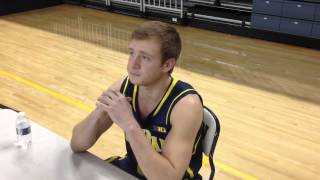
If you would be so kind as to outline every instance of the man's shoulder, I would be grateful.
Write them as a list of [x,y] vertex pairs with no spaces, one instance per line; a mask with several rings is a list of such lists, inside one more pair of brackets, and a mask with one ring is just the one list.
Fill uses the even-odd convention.
[[194,102],[200,100],[200,103],[202,103],[202,99],[201,96],[193,86],[189,83],[182,80],[177,80],[177,82],[173,93],[171,94],[176,97],[177,97],[177,101],[178,101],[183,104],[185,104],[188,106],[189,103],[191,106],[195,105]]
[[177,80],[177,85],[180,87],[188,88],[192,88],[193,90],[193,86],[189,83],[185,81],[181,80]]
[[175,114],[175,116],[179,116],[185,114],[187,113],[185,112],[191,113],[196,112],[203,109],[202,101],[199,95],[197,94],[187,94],[187,95],[181,98],[175,105],[172,110],[172,114]]
[[176,107],[180,107],[179,106],[183,108],[191,108],[202,107],[202,103],[200,98],[198,94],[187,94],[187,95],[183,97],[177,102]]
[[170,121],[171,121],[171,124],[179,123],[189,123],[202,120],[202,116],[203,108],[202,102],[198,94],[188,94],[179,100],[172,110]]

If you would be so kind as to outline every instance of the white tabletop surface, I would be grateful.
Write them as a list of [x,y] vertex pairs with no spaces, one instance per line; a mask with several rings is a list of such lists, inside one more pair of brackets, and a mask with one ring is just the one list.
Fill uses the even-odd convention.
[[67,140],[61,137],[45,128],[31,121],[32,139],[32,144],[30,148],[26,150],[15,146],[16,137],[15,126],[15,121],[17,113],[11,110],[5,109],[0,109],[0,180],[80,180],[107,180],[122,179],[129,180],[135,178],[128,174],[87,152],[85,153],[76,154],[72,153],[69,143]]

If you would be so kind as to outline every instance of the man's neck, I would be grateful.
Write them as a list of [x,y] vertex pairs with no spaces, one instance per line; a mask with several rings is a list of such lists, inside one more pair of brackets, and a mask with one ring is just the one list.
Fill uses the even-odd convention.
[[139,92],[141,92],[141,94],[139,93],[141,95],[145,98],[146,98],[153,101],[157,101],[165,94],[166,90],[167,90],[172,78],[170,77],[172,76],[164,76],[164,77],[160,79],[155,83],[151,85],[147,86],[139,86]]

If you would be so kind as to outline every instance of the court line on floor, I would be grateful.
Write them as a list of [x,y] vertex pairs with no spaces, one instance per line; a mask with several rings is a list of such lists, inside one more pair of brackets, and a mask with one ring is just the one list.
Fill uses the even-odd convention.
[[51,90],[50,90],[39,85],[29,81],[23,78],[5,71],[0,69],[0,74],[15,80],[28,86],[36,89],[52,96],[60,100],[77,107],[85,111],[90,112],[93,110],[91,107],[84,104],[80,102],[68,97]]
[[[30,81],[18,76],[8,72],[0,69],[0,74],[14,80],[33,88],[50,95],[66,103],[74,106],[87,112],[92,112],[93,108],[78,101],[66,96],[49,89],[48,89]],[[214,162],[217,168],[219,168],[225,172],[226,172],[232,175],[240,178],[246,180],[258,180],[258,178],[236,169],[232,167],[215,160]],[[204,164],[208,164],[208,159],[206,156],[203,160]]]

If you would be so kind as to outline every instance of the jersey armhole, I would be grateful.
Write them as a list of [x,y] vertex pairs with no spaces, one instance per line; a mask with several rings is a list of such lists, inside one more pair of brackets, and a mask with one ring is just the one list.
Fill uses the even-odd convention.
[[193,89],[188,89],[190,90],[185,92],[185,93],[178,95],[176,99],[174,99],[174,100],[171,104],[167,113],[166,118],[166,124],[171,130],[171,118],[170,120],[171,113],[176,103],[184,97],[190,94],[197,94],[200,99],[202,106],[203,104],[203,102],[201,96]]

